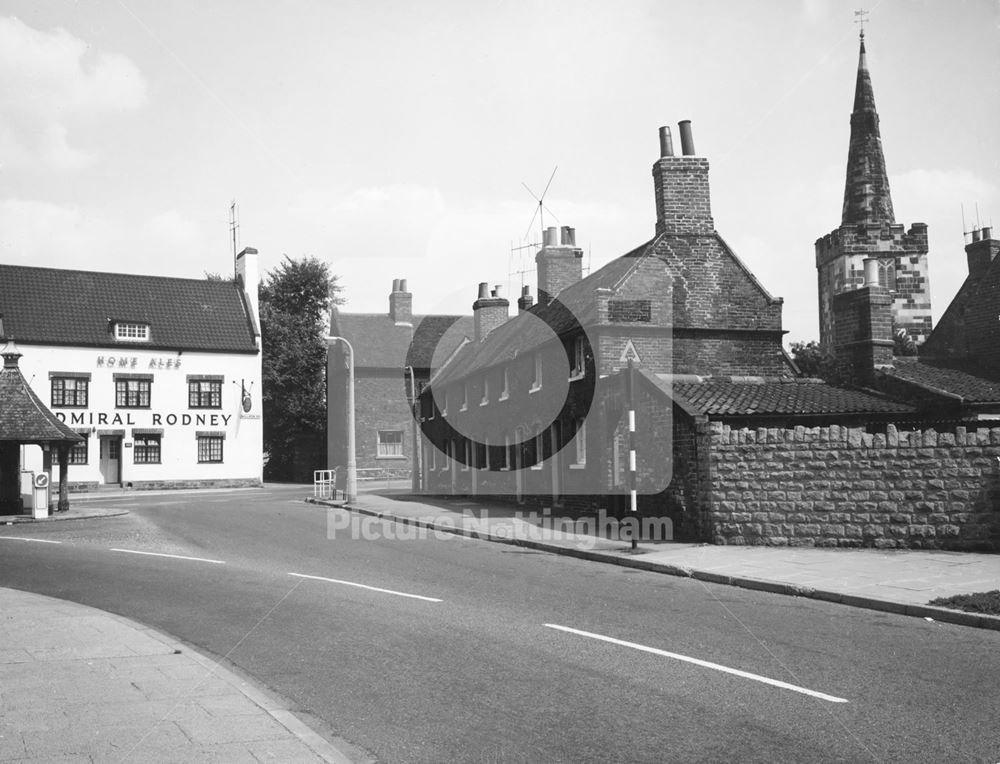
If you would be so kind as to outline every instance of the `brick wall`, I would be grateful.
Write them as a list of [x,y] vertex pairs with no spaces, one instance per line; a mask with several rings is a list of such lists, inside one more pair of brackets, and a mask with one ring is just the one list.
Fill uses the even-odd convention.
[[713,543],[894,548],[995,549],[1000,547],[1000,428],[900,431],[890,424],[885,433],[866,433],[860,428],[827,427],[783,429],[734,429],[714,421],[710,426],[710,475],[706,498],[710,506],[710,539]]
[[657,216],[656,233],[691,234],[709,234],[715,230],[711,212],[709,181],[709,164],[707,159],[688,156],[676,157],[662,157],[653,167],[654,187]]

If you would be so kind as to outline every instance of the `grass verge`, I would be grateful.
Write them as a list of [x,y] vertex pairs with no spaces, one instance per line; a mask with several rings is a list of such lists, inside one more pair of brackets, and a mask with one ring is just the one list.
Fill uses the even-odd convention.
[[1000,589],[991,591],[969,594],[955,595],[950,597],[934,599],[927,604],[934,606],[938,606],[970,612],[992,615],[1000,615]]

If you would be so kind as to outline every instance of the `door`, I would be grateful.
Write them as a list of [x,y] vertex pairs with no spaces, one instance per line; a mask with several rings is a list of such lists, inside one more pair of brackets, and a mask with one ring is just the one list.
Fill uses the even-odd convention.
[[120,463],[121,441],[121,437],[100,437],[100,470],[103,484],[116,484],[120,483]]

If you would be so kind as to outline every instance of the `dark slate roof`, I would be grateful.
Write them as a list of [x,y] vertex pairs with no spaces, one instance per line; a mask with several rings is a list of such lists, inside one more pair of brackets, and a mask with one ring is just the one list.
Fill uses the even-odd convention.
[[0,371],[0,441],[11,441],[23,443],[77,442],[83,439],[58,419],[42,402],[26,382],[17,364],[18,353],[12,345],[5,345],[5,365]]
[[1000,403],[1000,383],[975,373],[926,360],[902,361],[898,359],[893,369],[882,370],[882,374],[907,384],[913,385],[928,393],[956,399],[963,403]]
[[142,343],[142,347],[183,350],[252,353],[257,352],[253,327],[241,287],[233,281],[214,281],[4,265],[0,265],[0,306],[6,333],[24,344],[50,344],[101,347],[120,346],[111,333],[110,321],[144,322],[150,326],[150,341]]
[[409,363],[416,368],[429,368],[434,364],[440,365],[465,339],[473,334],[472,316],[429,315],[412,317],[412,326],[394,324],[387,313],[346,313],[335,311],[331,320],[331,335],[346,337],[354,349],[356,368],[400,369]]
[[915,409],[906,404],[861,391],[838,388],[818,380],[752,377],[714,377],[694,378],[687,376],[671,379],[671,375],[655,375],[662,389],[683,400],[695,409],[709,416],[801,415],[904,414],[914,413]]
[[518,314],[488,334],[484,341],[478,344],[471,343],[462,348],[441,374],[437,381],[458,379],[481,369],[511,360],[521,353],[539,346],[552,339],[553,333],[559,335],[570,330],[576,321],[584,327],[597,321],[597,304],[593,296],[594,291],[601,288],[612,289],[618,286],[636,266],[639,258],[651,255],[653,240],[618,258],[561,291],[558,296],[558,303],[536,304],[526,312]]

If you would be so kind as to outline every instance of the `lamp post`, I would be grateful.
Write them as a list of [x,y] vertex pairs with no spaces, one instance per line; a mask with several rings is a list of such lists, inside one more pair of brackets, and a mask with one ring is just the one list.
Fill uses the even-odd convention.
[[348,377],[347,410],[347,455],[346,500],[350,502],[357,499],[357,475],[355,437],[355,405],[354,382],[354,352],[351,343],[343,337],[329,335],[325,338],[329,341],[339,341],[344,343],[348,350]]

